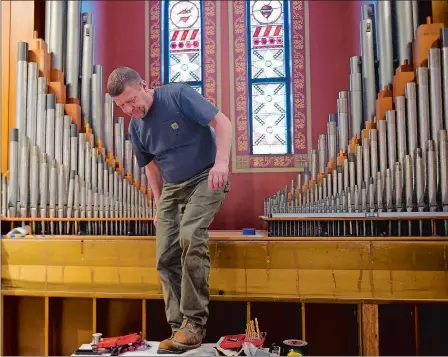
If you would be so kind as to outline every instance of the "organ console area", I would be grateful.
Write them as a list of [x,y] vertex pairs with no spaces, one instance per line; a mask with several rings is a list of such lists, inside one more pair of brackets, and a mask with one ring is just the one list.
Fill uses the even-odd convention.
[[[352,30],[359,33],[359,53],[345,59],[350,72],[346,87],[341,87],[328,118],[313,118],[327,123],[292,180],[278,180],[259,209],[263,229],[242,231],[236,227],[210,231],[210,318],[205,343],[212,347],[225,335],[227,343],[237,343],[239,334],[274,354],[279,345],[284,355],[298,346],[291,340],[306,341],[302,355],[447,355],[448,305],[448,3],[441,1],[359,1],[360,23]],[[144,341],[162,341],[171,331],[166,322],[163,297],[155,262],[156,251],[153,194],[143,169],[138,167],[130,139],[126,135],[126,119],[118,115],[112,99],[103,86],[103,78],[109,75],[92,54],[103,39],[96,35],[97,25],[94,13],[81,11],[81,1],[2,1],[2,83],[0,228],[1,232],[1,355],[45,356],[70,355],[91,342],[97,332],[104,338],[139,333]],[[332,67],[326,75],[329,81],[338,69]],[[222,9],[231,6],[231,2],[223,2]]]

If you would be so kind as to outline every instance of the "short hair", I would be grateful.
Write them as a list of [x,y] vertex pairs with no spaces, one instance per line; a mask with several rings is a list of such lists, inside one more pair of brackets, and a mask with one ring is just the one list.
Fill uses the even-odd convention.
[[131,68],[127,67],[119,67],[112,71],[112,72],[109,76],[107,84],[107,89],[110,96],[113,97],[121,95],[124,91],[127,86],[136,86],[141,83],[142,79],[138,72]]

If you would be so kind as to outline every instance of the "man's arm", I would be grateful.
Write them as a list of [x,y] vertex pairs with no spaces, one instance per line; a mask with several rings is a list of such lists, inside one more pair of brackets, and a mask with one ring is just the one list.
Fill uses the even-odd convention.
[[156,160],[152,160],[149,164],[145,166],[145,170],[148,181],[151,187],[154,199],[154,202],[157,209],[163,186],[163,181],[160,168],[158,166],[155,161]]
[[220,111],[212,120],[209,125],[215,130],[216,136],[216,140],[217,150],[215,162],[224,165],[228,165],[230,160],[230,154],[232,139],[232,128],[231,121]]

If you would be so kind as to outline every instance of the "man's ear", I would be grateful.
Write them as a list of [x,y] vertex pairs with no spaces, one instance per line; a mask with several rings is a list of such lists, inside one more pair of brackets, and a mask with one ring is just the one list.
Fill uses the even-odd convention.
[[144,80],[142,80],[141,83],[142,88],[144,92],[149,92],[150,89],[146,81]]

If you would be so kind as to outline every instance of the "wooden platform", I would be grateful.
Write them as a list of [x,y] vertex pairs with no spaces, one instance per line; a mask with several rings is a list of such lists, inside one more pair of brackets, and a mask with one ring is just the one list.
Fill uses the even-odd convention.
[[[210,323],[207,342],[216,342],[221,335],[244,332],[246,321],[255,316],[268,331],[268,343],[281,343],[283,338],[301,338],[310,342],[312,355],[361,355],[396,354],[397,349],[408,354],[430,354],[432,346],[440,342],[437,352],[445,352],[443,338],[435,337],[432,345],[420,347],[420,341],[428,341],[428,336],[420,337],[420,333],[440,333],[434,318],[440,318],[446,330],[448,313],[448,275],[447,238],[422,237],[418,238],[281,238],[269,237],[262,231],[255,236],[242,236],[239,231],[215,231],[210,233],[211,286]],[[89,341],[93,332],[99,331],[108,336],[140,331],[151,340],[161,340],[170,332],[165,319],[161,288],[155,265],[155,237],[47,236],[27,236],[1,239],[2,267],[3,353],[15,355],[69,355],[80,345]],[[439,309],[429,321],[426,306],[434,305]],[[400,332],[391,334],[390,326],[400,326]],[[425,322],[425,328],[421,331],[419,319]],[[323,343],[322,336],[332,344]],[[5,342],[14,341],[13,346]]]

